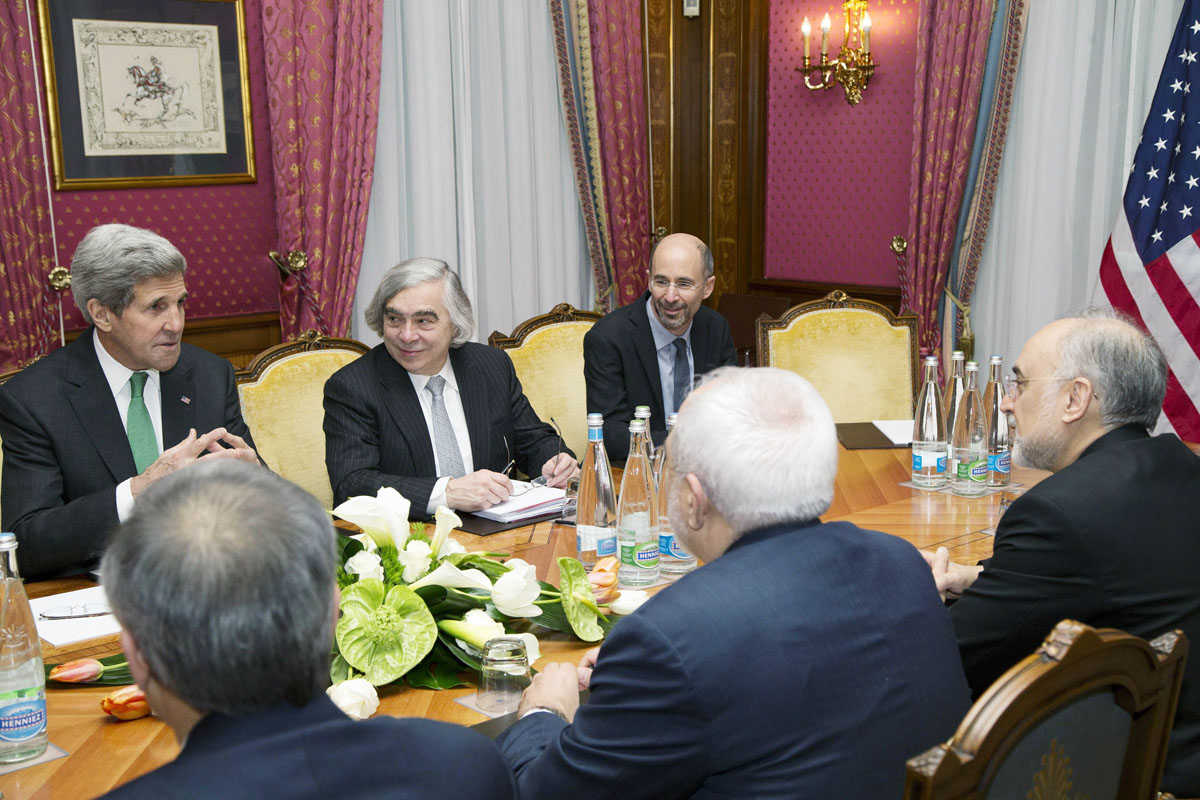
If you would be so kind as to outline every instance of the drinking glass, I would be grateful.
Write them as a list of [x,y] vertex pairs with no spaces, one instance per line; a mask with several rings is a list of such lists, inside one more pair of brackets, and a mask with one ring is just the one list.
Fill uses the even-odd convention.
[[489,713],[508,713],[517,709],[523,692],[531,680],[530,666],[524,640],[514,637],[497,637],[486,642],[481,660],[481,672],[476,701],[478,708]]

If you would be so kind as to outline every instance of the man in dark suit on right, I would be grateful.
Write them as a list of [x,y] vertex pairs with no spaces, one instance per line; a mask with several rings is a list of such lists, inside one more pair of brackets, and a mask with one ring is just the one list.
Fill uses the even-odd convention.
[[[1117,628],[1148,639],[1178,628],[1195,644],[1200,638],[1200,462],[1175,435],[1149,436],[1162,408],[1168,367],[1156,343],[1142,331],[1108,311],[1093,311],[1046,325],[1028,341],[1015,363],[1001,408],[1016,419],[1014,460],[1022,465],[1054,472],[1014,502],[997,525],[993,556],[975,567],[950,563],[944,548],[929,556],[938,586],[948,597],[960,597],[951,610],[962,659],[973,694],[978,695],[1015,662],[1032,653],[1059,620],[1069,617],[1095,627]],[[1161,789],[1189,797],[1200,795],[1200,659],[1188,659]]]
[[603,414],[605,447],[612,460],[623,461],[628,455],[628,425],[638,404],[651,408],[651,434],[656,445],[665,440],[667,415],[677,412],[694,379],[717,367],[736,364],[736,356],[728,323],[716,312],[702,304],[711,295],[715,283],[712,251],[699,238],[681,233],[663,237],[651,253],[648,291],[642,298],[603,317],[584,337],[584,365],[588,412]]
[[[519,721],[500,738],[502,754],[516,773],[520,796],[528,798],[826,798],[899,798],[903,792],[906,760],[951,735],[968,707],[968,690],[959,664],[950,622],[921,554],[904,540],[843,522],[821,523],[833,496],[839,446],[831,413],[815,389],[800,376],[784,370],[727,368],[716,371],[687,399],[667,444],[670,477],[663,478],[674,534],[706,564],[666,588],[616,625],[601,648],[588,652],[578,669],[566,663],[547,664],[523,695]],[[578,705],[580,683],[591,688],[588,704]]]

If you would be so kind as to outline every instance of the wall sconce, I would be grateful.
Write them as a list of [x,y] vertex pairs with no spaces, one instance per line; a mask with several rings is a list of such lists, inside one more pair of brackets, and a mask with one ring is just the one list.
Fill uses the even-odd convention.
[[[867,8],[868,0],[847,0],[842,4],[845,23],[844,38],[837,59],[831,62],[828,58],[828,36],[831,26],[829,14],[825,14],[821,24],[821,51],[819,64],[812,65],[810,55],[810,42],[811,26],[806,16],[801,25],[804,45],[803,66],[795,69],[804,75],[805,86],[810,90],[828,90],[839,84],[844,87],[847,102],[853,106],[859,103],[876,66],[871,57],[870,46],[871,21]],[[815,72],[819,81],[815,84],[809,79]]]

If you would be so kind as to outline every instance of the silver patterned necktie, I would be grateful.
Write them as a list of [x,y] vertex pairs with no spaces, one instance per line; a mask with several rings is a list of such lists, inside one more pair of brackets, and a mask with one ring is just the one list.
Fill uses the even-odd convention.
[[434,443],[440,468],[440,475],[454,477],[462,477],[465,473],[461,452],[443,400],[443,394],[446,380],[438,374],[428,380],[425,388],[432,397],[432,418],[434,437]]

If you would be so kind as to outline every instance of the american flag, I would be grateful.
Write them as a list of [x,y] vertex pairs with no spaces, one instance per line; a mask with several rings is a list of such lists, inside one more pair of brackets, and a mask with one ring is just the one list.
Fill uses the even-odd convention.
[[1159,429],[1172,428],[1183,440],[1200,443],[1200,228],[1200,0],[1187,0],[1174,34],[1135,156],[1123,199],[1123,207],[1101,261],[1100,282],[1110,304],[1142,322],[1163,349],[1169,364],[1168,388]]

